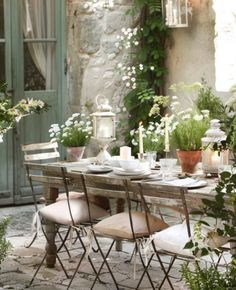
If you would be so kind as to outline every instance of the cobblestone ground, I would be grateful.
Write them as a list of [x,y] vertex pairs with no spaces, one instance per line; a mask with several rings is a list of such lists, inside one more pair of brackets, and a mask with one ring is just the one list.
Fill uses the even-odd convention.
[[[34,210],[33,206],[20,206],[18,207],[8,207],[0,208],[0,217],[7,215],[12,216],[12,222],[8,231],[8,239],[12,242],[13,248],[1,266],[0,275],[0,289],[15,289],[19,290],[24,289],[55,290],[65,289],[69,282],[66,278],[58,262],[54,269],[47,268],[43,265],[36,278],[32,286],[28,287],[30,281],[38,264],[40,263],[44,253],[45,239],[41,237],[29,248],[25,248],[24,245],[30,238],[31,221]],[[142,267],[138,257],[135,264],[133,259],[131,263],[125,263],[126,260],[130,258],[133,247],[132,244],[125,243],[123,247],[123,252],[112,251],[109,259],[109,263],[118,282],[125,286],[120,286],[120,289],[129,289],[136,286],[142,271]],[[85,258],[81,268],[81,273],[77,273],[70,289],[74,289],[85,290],[90,288],[94,279],[93,271]],[[69,274],[72,275],[77,264],[81,251],[79,248],[72,251],[72,256],[69,260],[67,253],[63,252],[60,255]],[[105,267],[101,279],[107,284],[96,283],[94,290],[113,290],[115,287],[109,273]],[[160,267],[155,261],[149,271],[156,287],[163,276]],[[99,267],[101,259],[98,253],[92,253],[91,256],[93,260],[95,267]],[[146,276],[140,288],[145,290],[152,289]],[[173,283],[176,290],[186,290],[182,282],[181,281]],[[102,239],[102,248],[107,249],[110,243],[110,239]],[[174,271],[174,275],[180,276],[179,271],[180,267],[177,263]],[[170,289],[169,285],[167,284],[161,289],[165,290]],[[133,278],[135,273],[136,279]]]

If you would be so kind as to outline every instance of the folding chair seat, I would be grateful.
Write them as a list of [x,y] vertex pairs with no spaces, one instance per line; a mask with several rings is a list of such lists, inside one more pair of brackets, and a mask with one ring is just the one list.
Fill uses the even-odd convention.
[[[135,247],[135,251],[139,256],[143,267],[146,267],[141,251],[140,246],[141,241],[149,238],[151,234],[166,228],[168,225],[160,219],[150,214],[144,207],[140,207],[140,211],[132,210],[132,204],[131,200],[133,199],[137,200],[136,194],[132,190],[131,182],[113,177],[105,177],[87,174],[83,174],[85,187],[84,191],[88,201],[89,199],[89,195],[92,194],[104,195],[113,197],[115,196],[120,197],[125,199],[127,207],[127,212],[119,213],[103,219],[95,225],[91,225],[92,230],[95,243],[102,257],[102,263],[98,271],[92,286],[91,289],[94,287],[96,282],[99,277],[104,265],[106,265],[114,283],[118,290],[119,286],[108,262],[107,259],[111,251],[115,241],[126,241],[134,243]],[[107,237],[112,239],[111,245],[105,255],[100,245],[99,238],[101,237]],[[154,287],[149,274],[147,270],[147,275],[152,287]],[[90,202],[89,207],[90,209]]]
[[[58,162],[60,155],[58,151],[58,146],[57,142],[45,142],[41,143],[38,143],[23,145],[21,147],[24,154],[24,158],[25,162],[29,162],[38,163],[42,164],[50,162]],[[42,189],[38,190],[31,188],[32,196],[35,208],[35,212],[38,212],[38,201],[45,202],[45,200],[42,194]],[[93,197],[91,197],[92,201],[98,205],[101,206],[107,210],[110,210],[110,206],[107,200],[103,199],[105,198],[93,200]],[[69,196],[70,199],[84,199],[84,193],[76,191],[70,191]],[[67,200],[67,196],[66,192],[60,192],[60,193],[56,201]],[[37,237],[37,233],[35,233],[29,243],[25,243],[25,247],[30,247],[33,243]],[[29,181],[29,174],[27,171],[27,177]]]
[[[167,279],[171,289],[175,289],[170,280],[170,272],[176,259],[184,260],[188,262],[197,258],[194,254],[192,249],[185,248],[185,245],[193,238],[193,234],[195,230],[195,226],[198,221],[190,220],[190,216],[187,204],[187,187],[181,187],[165,185],[160,185],[144,183],[139,183],[139,189],[143,197],[152,197],[152,201],[158,208],[161,218],[170,224],[171,218],[173,223],[173,217],[174,219],[174,224],[161,231],[154,234],[151,239],[152,247],[164,273],[164,278],[161,282],[158,289],[161,289],[164,283]],[[201,223],[201,235],[206,238],[207,245],[212,249],[218,248],[224,245],[228,242],[228,239],[218,236],[214,229]],[[172,257],[167,268],[165,268],[164,263],[161,258],[163,254]],[[141,283],[143,276],[141,278],[139,283]]]
[[[43,233],[49,246],[53,246],[51,241],[47,235],[47,233],[44,228],[45,223],[55,223],[59,227],[62,225],[68,228],[68,232],[75,229],[77,234],[77,237],[81,245],[83,250],[79,265],[82,261],[86,253],[86,248],[81,237],[80,229],[83,225],[83,223],[87,223],[88,221],[98,219],[107,215],[107,211],[99,207],[91,202],[90,207],[93,213],[89,216],[88,203],[84,199],[70,199],[69,185],[70,181],[68,177],[67,178],[66,168],[55,165],[49,165],[26,163],[26,168],[29,173],[29,180],[33,189],[34,182],[50,185],[50,186],[58,189],[63,188],[66,193],[67,199],[59,201],[39,209],[37,213],[40,219]],[[69,277],[60,257],[58,251],[55,253],[56,257],[68,279]],[[46,252],[34,275],[30,282],[30,286],[32,284],[46,257]],[[96,271],[89,257],[89,261],[96,275]],[[78,177],[77,186],[82,187],[80,180]],[[67,234],[62,242],[63,245],[67,238]],[[46,172],[53,172],[53,174],[48,173]]]

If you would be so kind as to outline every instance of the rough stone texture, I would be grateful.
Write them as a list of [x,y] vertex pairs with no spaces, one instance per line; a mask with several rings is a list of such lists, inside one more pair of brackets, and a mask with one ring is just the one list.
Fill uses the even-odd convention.
[[[122,27],[128,27],[131,21],[131,17],[127,16],[126,13],[133,1],[115,1],[115,7],[111,10],[99,10],[94,13],[91,13],[84,9],[83,3],[75,0],[70,0],[68,6],[68,11],[67,15],[68,25],[68,48],[69,72],[68,77],[70,106],[69,110],[81,110],[81,107],[85,105],[90,112],[96,109],[94,102],[95,98],[98,94],[102,94],[111,99],[117,91],[122,85],[120,77],[117,79],[118,73],[115,69],[123,56],[115,45],[117,35],[120,33]],[[87,106],[91,103],[94,106]],[[120,93],[118,97],[123,97]],[[120,102],[118,100],[115,105]]]
[[[37,266],[41,261],[44,252],[45,238],[41,236],[36,241],[31,248],[24,248],[24,242],[28,239],[30,234],[29,229],[31,222],[31,214],[34,210],[33,206],[20,206],[1,209],[0,216],[11,215],[13,221],[9,228],[8,238],[13,245],[12,251],[1,265],[0,274],[0,290],[5,289],[24,290],[22,289],[49,290],[64,290],[69,281],[65,276],[58,262],[55,268],[47,268],[43,265],[38,274],[32,286],[28,287],[30,281],[34,273]],[[123,285],[119,289],[131,289],[127,287],[135,287],[142,272],[142,266],[138,258],[136,268],[136,280],[133,279],[134,267],[134,263],[124,263],[130,256],[133,250],[133,245],[125,242],[123,252],[112,251],[109,259],[109,263],[117,280]],[[80,271],[76,276],[72,284],[70,289],[74,289],[87,290],[91,287],[94,277],[92,270],[87,260],[83,261]],[[66,253],[60,253],[63,263],[69,274],[73,274],[81,252],[78,248],[71,251],[72,258],[70,260]],[[116,289],[106,268],[105,267],[100,278],[107,284],[96,283],[95,290],[111,290]],[[152,267],[149,272],[152,277],[155,284],[163,277],[160,267],[156,262],[153,262]],[[96,268],[98,268],[101,262],[101,255],[92,252],[91,256]],[[139,289],[151,290],[149,282],[145,276],[145,278]],[[110,239],[102,239],[101,245],[103,250],[106,251],[110,244]],[[186,290],[182,283],[179,282],[174,284],[176,290]],[[179,275],[179,265],[176,263],[175,274]],[[167,284],[162,290],[170,290]],[[28,219],[25,215],[26,211],[28,214]],[[14,238],[19,235],[19,239]]]

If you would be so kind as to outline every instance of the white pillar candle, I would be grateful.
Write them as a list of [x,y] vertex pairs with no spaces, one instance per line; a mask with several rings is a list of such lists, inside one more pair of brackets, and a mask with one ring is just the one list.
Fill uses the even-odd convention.
[[139,153],[142,154],[143,154],[143,136],[142,132],[143,128],[142,123],[141,121],[139,124]]
[[169,139],[168,124],[168,114],[166,114],[165,117],[165,150],[163,151],[167,152],[171,151],[169,149]]
[[126,146],[122,146],[121,148],[120,146],[120,159],[123,160],[130,160],[131,158],[131,147]]
[[218,151],[214,151],[211,156],[211,164],[213,168],[218,168],[218,167],[220,164],[220,156],[218,155]]

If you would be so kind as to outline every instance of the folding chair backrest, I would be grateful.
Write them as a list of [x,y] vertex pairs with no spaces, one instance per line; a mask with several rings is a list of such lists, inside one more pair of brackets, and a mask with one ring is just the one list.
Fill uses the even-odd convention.
[[67,180],[66,175],[66,168],[55,165],[48,165],[36,163],[27,163],[26,161],[25,165],[26,171],[30,182],[34,187],[33,183],[36,182],[44,183],[50,186],[51,187],[59,188],[64,187],[66,191],[69,183]]
[[86,193],[89,195],[98,195],[109,197],[126,198],[125,187],[124,180],[117,178],[113,177],[101,176],[90,174],[84,174],[84,180],[86,187]]
[[48,142],[44,142],[46,143],[39,143],[24,145],[21,146],[22,150],[24,153],[24,157],[25,161],[30,161],[28,162],[43,160],[48,160],[55,159],[55,162],[60,156],[60,155],[58,151],[58,146],[57,142],[52,142],[54,143]]
[[129,189],[134,191],[139,192],[139,198],[148,212],[149,210],[148,203],[154,206],[157,210],[158,215],[166,222],[169,223],[168,218],[173,218],[178,212],[179,217],[183,218],[186,222],[187,227],[188,235],[191,236],[189,219],[189,215],[186,198],[187,191],[186,187],[173,186],[161,184],[154,184],[143,182],[129,182]]
[[60,166],[56,165],[50,165],[31,163],[25,163],[25,167],[27,172],[28,177],[32,192],[35,196],[34,191],[34,184],[36,181],[36,184],[41,183],[48,186],[52,188],[57,188],[58,190],[63,189],[63,191],[65,191],[67,199],[68,204],[69,212],[70,213],[72,222],[73,222],[73,217],[71,212],[70,203],[69,192],[69,188],[70,180],[67,175],[67,171],[65,167]]

